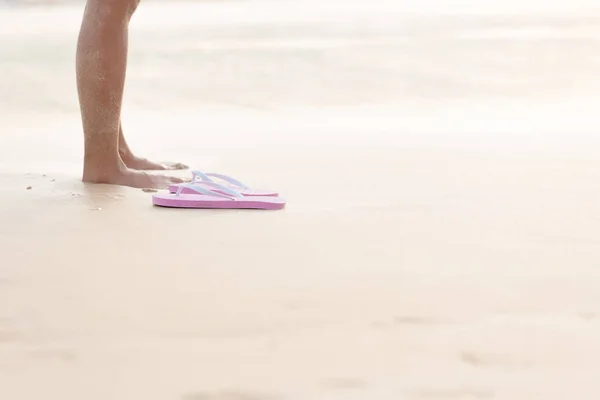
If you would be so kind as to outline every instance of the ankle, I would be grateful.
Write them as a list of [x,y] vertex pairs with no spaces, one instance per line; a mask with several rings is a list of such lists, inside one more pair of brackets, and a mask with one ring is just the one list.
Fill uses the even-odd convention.
[[125,149],[119,148],[119,151],[118,151],[120,159],[126,164],[127,164],[138,159],[131,151],[130,149]]
[[112,182],[116,176],[123,175],[127,170],[127,168],[121,159],[117,157],[94,157],[86,156],[84,159],[84,163],[82,180],[85,182],[102,183]]

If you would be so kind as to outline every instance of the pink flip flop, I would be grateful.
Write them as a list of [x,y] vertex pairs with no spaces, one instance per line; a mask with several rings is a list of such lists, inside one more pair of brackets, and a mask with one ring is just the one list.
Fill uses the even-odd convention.
[[[211,185],[217,185],[212,189],[200,185],[190,184],[179,184],[176,193],[156,194],[152,196],[154,205],[164,207],[206,209],[254,209],[275,210],[285,208],[286,201],[280,197],[270,196],[252,196],[248,197],[229,188],[214,183]],[[184,189],[190,193],[183,193]]]
[[[252,189],[235,178],[226,175],[215,173],[205,173],[195,169],[192,173],[192,184],[206,186],[215,192],[222,193],[219,188],[222,186],[240,193],[244,196],[273,197],[280,195],[276,192],[257,190]],[[172,193],[176,193],[181,185],[179,184],[174,184],[169,186],[169,191]],[[193,194],[195,192],[185,186],[182,194]]]

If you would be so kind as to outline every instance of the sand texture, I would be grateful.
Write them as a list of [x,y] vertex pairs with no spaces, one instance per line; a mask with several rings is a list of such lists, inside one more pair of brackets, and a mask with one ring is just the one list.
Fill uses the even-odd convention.
[[141,155],[231,174],[257,187],[279,191],[289,200],[286,210],[276,212],[160,209],[151,207],[151,193],[133,189],[80,183],[82,140],[74,76],[74,48],[83,5],[0,9],[0,400],[124,400],[597,400],[600,396],[600,178],[599,135],[600,8],[593,2],[455,2],[323,2],[308,1],[243,1],[143,4],[132,25],[131,54],[123,121],[130,144]]

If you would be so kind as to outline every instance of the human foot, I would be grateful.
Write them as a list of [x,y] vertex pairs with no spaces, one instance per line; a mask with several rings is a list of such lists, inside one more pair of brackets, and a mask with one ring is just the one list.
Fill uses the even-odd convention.
[[123,165],[111,171],[104,169],[84,169],[83,182],[90,183],[95,183],[108,184],[141,188],[163,189],[170,187],[168,185],[185,182],[182,179],[163,175],[155,175],[140,171],[134,170]]
[[179,163],[173,163],[169,162],[161,163],[154,162],[144,158],[140,158],[132,155],[122,154],[121,153],[121,157],[126,166],[131,169],[138,170],[180,170],[189,168],[185,164]]

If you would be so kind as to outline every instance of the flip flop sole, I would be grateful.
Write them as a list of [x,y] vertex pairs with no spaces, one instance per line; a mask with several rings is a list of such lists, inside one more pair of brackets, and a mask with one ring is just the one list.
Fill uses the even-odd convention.
[[[256,190],[248,191],[241,190],[239,191],[243,196],[252,197],[278,197],[280,193],[273,192]],[[169,193],[176,193],[179,188],[179,184],[173,184],[169,186]],[[191,194],[196,193],[192,190],[185,187],[182,191],[183,194]],[[192,184],[202,184],[201,180],[200,182],[192,182]],[[224,193],[216,189],[212,188],[215,192]],[[232,186],[231,189],[238,190]],[[211,188],[210,186],[206,187]]]
[[286,202],[284,199],[277,197],[262,197],[254,196],[250,198],[228,199],[205,195],[195,194],[156,194],[152,196],[154,206],[177,208],[208,209],[251,209],[274,210],[284,209]]

